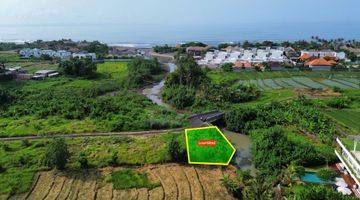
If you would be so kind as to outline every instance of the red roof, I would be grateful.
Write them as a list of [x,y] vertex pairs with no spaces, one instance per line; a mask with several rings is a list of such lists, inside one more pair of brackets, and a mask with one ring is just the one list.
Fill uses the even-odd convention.
[[319,59],[315,59],[306,63],[305,65],[310,66],[331,66],[337,63],[334,61],[328,61],[323,58],[317,58]]
[[240,61],[236,61],[235,63],[235,67],[239,68],[243,67],[247,68],[251,68],[252,67],[251,63],[247,61],[245,62]]
[[305,61],[311,58],[311,56],[309,54],[305,53],[299,57],[299,60]]

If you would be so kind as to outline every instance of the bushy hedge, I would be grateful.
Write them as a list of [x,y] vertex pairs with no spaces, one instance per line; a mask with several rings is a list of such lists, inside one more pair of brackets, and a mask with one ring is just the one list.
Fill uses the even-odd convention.
[[325,164],[335,162],[337,159],[331,146],[321,145],[316,145],[305,137],[294,133],[288,133],[278,126],[276,126],[271,128],[258,130],[251,133],[252,143],[252,160],[256,168],[260,170],[261,173],[267,176],[277,176],[292,162],[302,166],[316,166],[320,164]]

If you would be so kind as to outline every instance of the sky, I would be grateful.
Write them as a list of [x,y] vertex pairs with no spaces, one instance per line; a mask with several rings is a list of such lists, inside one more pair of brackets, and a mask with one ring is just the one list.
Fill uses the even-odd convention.
[[293,0],[0,0],[0,25],[66,24],[103,24],[107,23],[112,24],[164,24],[169,25],[173,24],[186,25],[232,24],[255,23],[266,23],[270,22],[277,23],[342,22],[350,21],[360,22],[360,0],[303,0],[299,1]]

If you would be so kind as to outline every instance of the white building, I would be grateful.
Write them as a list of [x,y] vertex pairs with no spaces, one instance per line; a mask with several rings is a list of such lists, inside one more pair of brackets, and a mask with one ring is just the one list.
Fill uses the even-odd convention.
[[81,58],[79,59],[86,58],[91,58],[92,60],[96,60],[96,54],[94,53],[81,52],[77,53],[73,53],[72,56],[74,58]]
[[284,62],[285,60],[284,51],[282,50],[278,50],[272,49],[270,52],[269,61],[278,62]]
[[343,52],[337,52],[329,50],[325,50],[321,51],[313,50],[307,51],[309,50],[303,50],[302,52],[301,50],[301,55],[306,54],[310,55],[312,57],[322,58],[325,57],[334,57],[340,60],[345,60],[346,58],[346,54]]
[[28,58],[32,57],[39,58],[43,55],[47,55],[53,58],[57,57],[61,59],[65,59],[70,58],[71,54],[72,53],[64,50],[55,51],[53,50],[41,50],[36,48],[32,49],[28,48],[25,48],[19,51],[20,56],[24,58]]

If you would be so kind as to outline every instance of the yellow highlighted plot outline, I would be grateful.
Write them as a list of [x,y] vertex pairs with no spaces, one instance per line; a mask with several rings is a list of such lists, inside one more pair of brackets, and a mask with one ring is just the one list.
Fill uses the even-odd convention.
[[[229,165],[230,162],[234,155],[236,151],[236,150],[227,138],[217,126],[207,126],[209,127],[205,127],[195,128],[185,129],[185,133],[186,145],[187,151],[188,163],[191,164],[195,164],[212,165],[221,165],[225,166]],[[228,144],[233,150],[233,151],[227,163],[220,163],[202,162],[192,162],[190,161],[189,146],[188,141],[188,137],[187,135],[188,131],[197,130],[208,129],[212,129],[214,128],[218,129],[217,130],[222,136]]]

